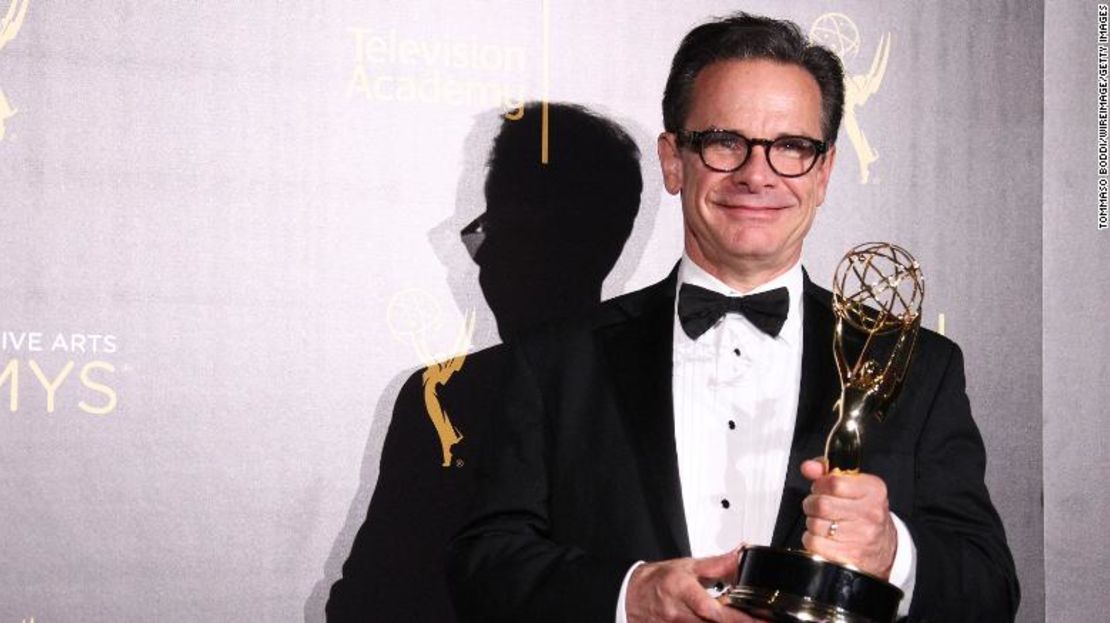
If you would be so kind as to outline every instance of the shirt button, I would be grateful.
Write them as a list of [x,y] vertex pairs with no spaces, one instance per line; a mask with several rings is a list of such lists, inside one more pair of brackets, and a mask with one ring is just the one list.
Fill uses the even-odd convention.
[[741,356],[741,351],[738,349],[740,348],[734,348],[732,352],[733,352],[734,355],[738,357]]
[[728,428],[731,430],[735,430],[736,426],[735,422],[733,420],[729,420],[728,423]]
[[724,509],[728,509],[730,506],[730,502],[726,499],[722,499],[720,503],[721,503],[721,505]]

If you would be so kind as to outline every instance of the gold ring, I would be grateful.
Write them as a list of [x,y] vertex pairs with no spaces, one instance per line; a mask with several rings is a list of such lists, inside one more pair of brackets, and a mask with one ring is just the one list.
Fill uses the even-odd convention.
[[836,535],[839,529],[838,521],[834,520],[830,523],[827,535],[827,538],[831,539],[835,538]]

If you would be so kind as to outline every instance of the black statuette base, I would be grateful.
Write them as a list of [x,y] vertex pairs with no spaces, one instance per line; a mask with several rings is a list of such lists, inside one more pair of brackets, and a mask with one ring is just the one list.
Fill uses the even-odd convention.
[[748,546],[744,550],[740,561],[737,586],[728,593],[729,604],[752,615],[778,622],[845,623],[891,623],[896,619],[898,605],[904,594],[899,588],[863,571],[835,563],[805,552],[759,546]]

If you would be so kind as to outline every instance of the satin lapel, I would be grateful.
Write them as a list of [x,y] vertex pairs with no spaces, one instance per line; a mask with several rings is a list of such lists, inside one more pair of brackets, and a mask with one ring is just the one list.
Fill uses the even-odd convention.
[[809,493],[810,483],[801,475],[799,467],[803,461],[823,454],[825,439],[833,423],[832,407],[839,395],[839,385],[832,348],[834,322],[829,293],[814,285],[806,276],[804,283],[804,315],[801,380],[797,416],[783,494],[771,544],[777,547],[798,546],[787,541],[796,530],[801,534],[799,524],[804,522],[801,503]]
[[675,279],[676,271],[666,279],[645,292],[643,297],[623,303],[627,320],[599,329],[599,339],[612,373],[620,413],[637,462],[650,517],[662,552],[677,557],[691,555],[683,508],[675,445],[672,389],[672,363]]

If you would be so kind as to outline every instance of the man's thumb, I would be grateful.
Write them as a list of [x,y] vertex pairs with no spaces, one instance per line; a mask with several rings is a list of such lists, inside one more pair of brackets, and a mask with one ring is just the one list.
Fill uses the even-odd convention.
[[694,559],[694,572],[699,578],[711,580],[720,580],[730,584],[735,581],[737,573],[740,548],[739,547],[729,552],[716,556]]

